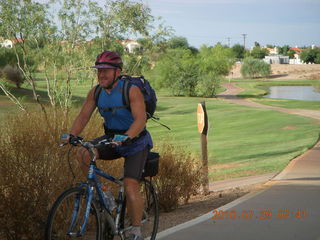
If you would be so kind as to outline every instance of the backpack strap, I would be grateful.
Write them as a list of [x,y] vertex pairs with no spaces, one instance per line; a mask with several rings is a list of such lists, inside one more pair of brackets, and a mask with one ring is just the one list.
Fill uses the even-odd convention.
[[98,106],[98,103],[99,97],[103,88],[102,86],[98,84],[95,86],[94,95],[95,104],[99,112],[101,113],[101,111],[111,111],[114,113],[117,109],[128,108],[130,111],[129,96],[129,90],[131,86],[129,86],[129,81],[124,79],[124,85],[122,89],[123,93],[122,91],[123,104],[124,104],[123,106],[119,106],[107,108],[102,108]]
[[102,90],[102,86],[98,84],[95,86],[94,94],[94,98],[96,107],[97,107],[99,112],[100,112],[100,110],[98,106],[98,101],[100,94]]
[[127,109],[131,112],[130,104],[129,93],[130,89],[132,85],[130,82],[130,80],[126,77],[128,76],[124,76],[124,84],[122,90],[122,94],[124,107],[129,108]]

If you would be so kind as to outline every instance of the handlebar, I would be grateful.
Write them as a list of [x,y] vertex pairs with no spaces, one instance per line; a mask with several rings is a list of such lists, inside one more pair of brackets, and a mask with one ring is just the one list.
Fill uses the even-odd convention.
[[104,139],[100,141],[96,144],[94,144],[91,142],[87,141],[83,141],[83,138],[78,136],[77,137],[73,137],[72,142],[73,143],[67,142],[60,144],[60,146],[64,146],[68,144],[74,145],[75,146],[80,145],[89,150],[92,150],[94,148],[101,147],[99,146],[106,145],[110,145],[119,146],[119,143],[111,141],[107,139]]

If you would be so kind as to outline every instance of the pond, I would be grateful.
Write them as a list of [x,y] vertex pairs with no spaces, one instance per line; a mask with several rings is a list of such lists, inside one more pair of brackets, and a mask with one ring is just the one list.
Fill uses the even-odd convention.
[[270,92],[269,94],[265,96],[266,98],[281,99],[305,100],[316,101],[320,101],[320,92],[317,92],[315,88],[311,86],[274,86],[269,88]]

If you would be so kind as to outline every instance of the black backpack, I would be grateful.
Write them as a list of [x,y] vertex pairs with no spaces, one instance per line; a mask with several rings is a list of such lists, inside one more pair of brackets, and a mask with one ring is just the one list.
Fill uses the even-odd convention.
[[[124,85],[122,89],[123,104],[125,104],[123,106],[111,108],[109,109],[100,109],[98,110],[112,111],[117,108],[128,108],[130,111],[129,94],[129,90],[132,85],[138,86],[143,94],[146,107],[147,120],[148,119],[152,118],[156,119],[158,118],[154,117],[154,113],[156,109],[157,100],[156,95],[154,90],[151,86],[148,80],[145,79],[144,76],[134,77],[126,75],[124,75],[119,77],[121,78],[119,79],[124,80]],[[102,87],[98,84],[95,89],[94,96],[95,101],[96,105],[97,106],[98,101],[100,93],[101,93]]]

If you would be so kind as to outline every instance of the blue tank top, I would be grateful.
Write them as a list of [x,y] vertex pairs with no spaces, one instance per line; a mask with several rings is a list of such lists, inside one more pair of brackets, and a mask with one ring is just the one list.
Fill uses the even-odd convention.
[[[101,91],[97,104],[99,108],[99,111],[105,122],[104,124],[107,129],[118,130],[124,131],[129,129],[134,120],[131,112],[124,106],[122,94],[122,88],[124,84],[124,80],[119,80],[117,86],[108,93],[104,90]],[[142,150],[147,147],[150,149],[153,147],[153,144],[151,136],[148,131],[146,134],[140,137],[128,145],[123,145],[115,148],[123,156],[127,156],[132,155]],[[113,108],[111,112],[110,110]]]
[[97,104],[100,110],[99,110],[101,115],[104,119],[105,123],[104,122],[106,129],[119,130],[128,130],[133,122],[134,120],[132,115],[130,111],[124,105],[122,95],[122,88],[124,84],[124,80],[119,80],[117,86],[111,90],[110,94],[104,90],[102,90],[99,96],[98,102]]

